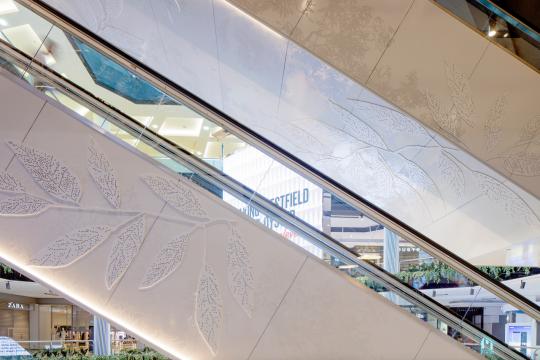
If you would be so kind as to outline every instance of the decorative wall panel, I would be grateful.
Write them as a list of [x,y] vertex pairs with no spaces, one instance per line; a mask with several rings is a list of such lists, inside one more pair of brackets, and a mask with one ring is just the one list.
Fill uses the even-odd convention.
[[[80,0],[48,0],[50,4],[83,24],[102,23],[101,29],[91,24],[91,29],[171,79],[226,112],[237,120],[374,203],[462,257],[477,264],[540,265],[540,202],[538,198],[536,167],[538,103],[526,100],[538,93],[538,75],[503,51],[444,12],[428,0],[389,2],[331,2],[314,0],[305,2],[266,2],[232,1],[285,33],[297,17],[300,21],[292,37],[300,47],[222,0],[209,3],[192,0],[151,2],[153,12],[142,12],[140,2],[121,2],[125,15],[135,11],[137,16],[114,17],[114,26],[126,32],[139,29],[141,21],[159,27],[162,41],[153,41],[154,31],[139,35],[146,47],[144,53],[103,29],[113,26],[113,12]],[[368,6],[370,17],[359,22],[369,37],[340,39],[338,33],[358,30],[350,15]],[[528,146],[504,152],[505,158],[490,159],[519,140],[523,129],[528,132],[522,140]],[[483,160],[528,190],[529,194],[476,159]],[[283,22],[275,24],[284,5],[296,8]],[[197,31],[180,25],[198,19],[205,26]],[[394,106],[360,85],[370,75],[366,85],[401,108]],[[388,29],[382,39],[374,35],[372,28]],[[166,66],[156,54],[165,53],[173,66]],[[345,75],[318,59],[316,54],[344,71]],[[192,53],[199,61],[187,62]],[[506,80],[515,74],[515,82]]]
[[[379,352],[381,358],[394,358],[381,352],[362,334],[387,325],[380,321],[379,314],[385,314],[408,331],[395,331],[385,337],[399,348],[408,348],[401,359],[413,359],[430,330],[429,326],[356,283],[352,282],[310,255],[206,192],[201,190],[148,158],[109,138],[76,114],[61,109],[52,103],[46,103],[23,142],[10,144],[11,151],[17,153],[17,159],[1,171],[0,204],[8,204],[0,214],[0,257],[52,289],[91,311],[103,316],[174,358],[191,359],[258,359],[267,356],[253,354],[254,347],[264,339],[276,313],[283,307],[298,306],[283,311],[304,312],[305,319],[281,334],[299,334],[314,330],[313,323],[307,320],[308,308],[317,309],[321,332],[332,331],[337,338],[346,335],[355,339],[344,348],[339,344],[343,353],[355,354],[359,343],[369,353]],[[23,90],[17,99],[18,107],[43,99],[42,95]],[[313,284],[314,276],[324,278],[325,272],[333,275],[317,290],[302,285],[306,276]],[[310,358],[311,349],[291,343],[299,358]],[[352,322],[349,310],[354,307],[371,310]],[[319,348],[329,355],[337,343],[319,341]],[[469,356],[469,351],[455,343],[451,344],[457,357]],[[286,305],[284,298],[292,291],[301,294],[303,301],[295,294],[295,305]],[[326,329],[324,318],[349,326]],[[15,85],[2,75],[0,79],[0,89]],[[286,353],[279,348],[274,348],[274,358]],[[42,164],[55,164],[48,173]],[[332,304],[331,298],[346,300]],[[0,139],[5,142],[4,132],[0,130]]]

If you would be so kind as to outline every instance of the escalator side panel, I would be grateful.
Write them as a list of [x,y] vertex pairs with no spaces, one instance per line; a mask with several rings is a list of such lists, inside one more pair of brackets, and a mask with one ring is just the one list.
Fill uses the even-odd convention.
[[[265,340],[265,328],[271,325],[275,312],[301,312],[305,304],[324,311],[309,316],[320,318],[322,326],[331,319],[334,336],[350,334],[351,330],[378,329],[375,333],[385,333],[384,339],[403,349],[406,358],[413,359],[431,328],[387,301],[348,279],[246,217],[158,165],[146,156],[137,153],[103,134],[76,114],[48,102],[39,114],[19,114],[21,124],[29,124],[25,116],[36,120],[21,144],[12,139],[11,148],[21,154],[6,169],[23,184],[15,191],[0,193],[2,206],[0,253],[3,260],[81,306],[105,317],[175,358],[228,359],[247,358],[257,343]],[[192,199],[187,205],[177,198],[165,203],[159,184],[151,191],[147,175],[169,179],[165,190],[179,185],[184,198]],[[254,276],[248,287],[240,288],[230,279],[237,271],[238,262],[230,263],[232,257],[249,266],[242,269]],[[27,89],[19,93],[11,106],[21,107],[45,100],[44,96]],[[309,332],[314,323],[305,320],[287,330],[291,336]],[[4,73],[0,78],[0,89],[26,85]],[[119,208],[112,207],[103,189],[119,189]],[[290,291],[305,298],[290,309],[283,300]],[[389,332],[378,314],[384,314],[400,325]],[[342,354],[358,354],[358,342],[349,342]],[[337,274],[313,288],[313,281],[327,272]],[[364,308],[361,324],[349,314],[356,307]],[[328,307],[330,298],[344,299],[346,307]],[[456,343],[453,349],[456,359],[470,353]],[[321,338],[325,353],[329,354],[336,344]],[[109,174],[104,178],[91,176],[96,166]],[[368,341],[361,344],[365,351],[381,354],[381,348],[371,349]],[[308,358],[310,349],[297,348],[297,356]],[[163,248],[183,250],[172,258],[170,252],[160,253]],[[308,278],[312,285],[305,285],[299,274]],[[327,293],[321,285],[334,287]],[[89,161],[98,152],[99,161]],[[169,267],[173,260],[181,263]],[[320,298],[321,291],[329,297]]]

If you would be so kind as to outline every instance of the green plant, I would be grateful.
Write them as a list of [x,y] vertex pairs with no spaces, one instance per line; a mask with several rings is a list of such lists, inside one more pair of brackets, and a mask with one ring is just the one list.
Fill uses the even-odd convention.
[[126,360],[168,360],[168,358],[149,348],[141,350],[136,349],[123,351],[119,354],[107,356],[97,356],[91,355],[85,352],[61,349],[47,350],[42,350],[35,353],[33,357],[37,359],[48,360]]
[[13,273],[13,269],[7,265],[0,263],[0,270],[1,270],[3,274],[11,274]]
[[[415,281],[420,281],[426,284],[453,283],[465,282],[471,285],[474,285],[463,276],[445,264],[438,262],[430,262],[412,266],[407,269],[396,274],[397,277],[404,282],[411,284]],[[478,268],[492,278],[499,281],[508,279],[515,275],[528,276],[531,272],[531,267],[495,266],[479,266]]]

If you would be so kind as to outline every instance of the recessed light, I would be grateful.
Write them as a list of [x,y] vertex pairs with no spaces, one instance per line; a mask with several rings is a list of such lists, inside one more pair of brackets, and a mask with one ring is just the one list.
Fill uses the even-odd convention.
[[495,30],[489,30],[488,32],[488,36],[490,37],[494,37],[497,33],[497,31]]
[[156,129],[160,126],[157,124],[153,124],[150,126],[154,129]]
[[207,131],[208,129],[209,131],[210,127],[205,125],[204,127],[203,125],[203,130]]

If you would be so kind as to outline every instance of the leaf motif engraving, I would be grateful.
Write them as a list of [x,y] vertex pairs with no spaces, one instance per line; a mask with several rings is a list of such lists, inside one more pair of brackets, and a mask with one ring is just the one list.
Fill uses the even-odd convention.
[[498,143],[500,139],[502,132],[501,123],[504,110],[506,103],[506,96],[499,96],[496,100],[493,106],[490,108],[488,116],[484,123],[484,134],[486,141],[486,147],[488,151],[492,151]]
[[425,95],[428,108],[432,116],[433,120],[440,128],[456,138],[459,138],[461,133],[461,127],[456,114],[455,111],[451,111],[447,114],[445,113],[439,100],[436,96],[426,91]]
[[43,211],[53,203],[46,200],[32,195],[26,194],[20,194],[0,201],[0,215],[25,215],[36,214]]
[[17,158],[22,164],[32,177],[34,181],[40,185],[50,196],[62,201],[74,204],[78,204],[82,195],[81,192],[80,182],[77,176],[72,173],[64,164],[52,155],[42,152],[28,146],[8,141],[9,146],[15,154]]
[[228,281],[230,290],[234,298],[251,319],[254,308],[254,280],[252,268],[250,263],[249,252],[237,229],[233,227],[231,233],[227,246],[228,274]]
[[414,189],[420,193],[425,194],[430,194],[435,195],[436,198],[441,198],[439,190],[435,183],[431,178],[422,168],[412,161],[406,159],[401,169],[397,172],[397,176],[401,177],[405,181],[411,185]]
[[293,123],[283,122],[280,127],[288,139],[294,139],[294,144],[302,151],[319,152],[326,147],[320,142],[318,138],[314,136],[309,132]]
[[108,261],[106,277],[106,284],[108,289],[111,289],[116,283],[122,277],[137,254],[144,239],[144,227],[145,229],[144,215],[141,214],[132,219],[121,227],[114,236],[113,245]]
[[419,141],[425,142],[429,141],[431,137],[425,128],[417,121],[396,110],[388,108],[384,106],[376,104],[366,103],[358,99],[352,99],[362,104],[356,107],[356,111],[366,114],[373,118],[377,124],[382,125],[384,132],[383,134],[403,134],[409,137],[415,137]]
[[22,184],[19,179],[16,178],[7,172],[4,171],[0,171],[0,191],[10,192],[15,193],[22,193],[26,192]]
[[173,273],[182,263],[186,250],[186,248],[191,239],[189,234],[185,234],[177,237],[173,240],[169,241],[160,251],[156,258],[146,271],[140,286],[139,289],[147,289],[153,287]]
[[112,20],[117,18],[121,16],[123,11],[124,6],[124,1],[122,0],[100,0],[100,2],[103,8],[104,12],[107,17],[107,19]]
[[98,149],[93,139],[91,139],[88,149],[87,166],[89,173],[104,197],[110,203],[113,208],[120,208],[120,195],[118,182],[115,170],[103,152]]
[[343,107],[339,106],[341,110],[341,120],[343,124],[343,130],[347,132],[351,136],[358,140],[370,145],[383,149],[387,149],[387,146],[381,136],[370,126],[363,120],[359,117],[353,114],[347,109]]
[[540,156],[532,154],[522,153],[517,154],[509,155],[504,159],[504,167],[510,172],[514,175],[523,176],[540,176]]
[[394,193],[394,174],[388,167],[384,158],[378,150],[374,148],[357,151],[352,157],[351,162],[346,166],[350,174],[350,178],[355,180],[349,184],[352,186],[357,186],[356,179],[362,179],[366,182],[367,188],[372,190],[368,193],[363,194],[371,198],[374,196],[385,199],[390,198]]
[[465,177],[463,171],[459,165],[443,150],[439,159],[438,165],[441,176],[442,181],[446,183],[454,192],[456,194],[457,198],[461,199],[465,193]]
[[499,205],[511,217],[516,220],[527,225],[538,225],[540,220],[536,214],[522,198],[502,183],[491,177],[482,173],[476,173],[474,175],[478,182],[479,187],[483,194],[489,199]]
[[520,138],[519,140],[525,142],[532,141],[538,133],[540,130],[540,115],[537,115],[529,120],[524,126],[521,131]]
[[47,245],[44,249],[40,250],[30,263],[31,265],[43,267],[58,267],[67,266],[82,258],[94,249],[107,238],[112,229],[107,226],[92,226],[78,229],[61,237]]
[[206,215],[205,211],[202,209],[199,201],[194,194],[190,190],[185,188],[176,181],[172,180],[156,175],[146,175],[141,177],[142,179],[151,189],[155,193],[174,208],[180,212],[187,215],[200,218]]
[[472,127],[475,127],[472,118],[474,111],[474,105],[468,80],[466,79],[465,75],[458,71],[455,65],[446,64],[445,68],[446,70],[447,83],[450,90],[450,94],[456,113],[458,122],[463,122]]
[[223,320],[223,308],[220,290],[212,268],[209,265],[205,264],[200,276],[197,289],[195,303],[195,320],[198,329],[205,342],[213,355],[217,355],[218,345],[218,340]]

